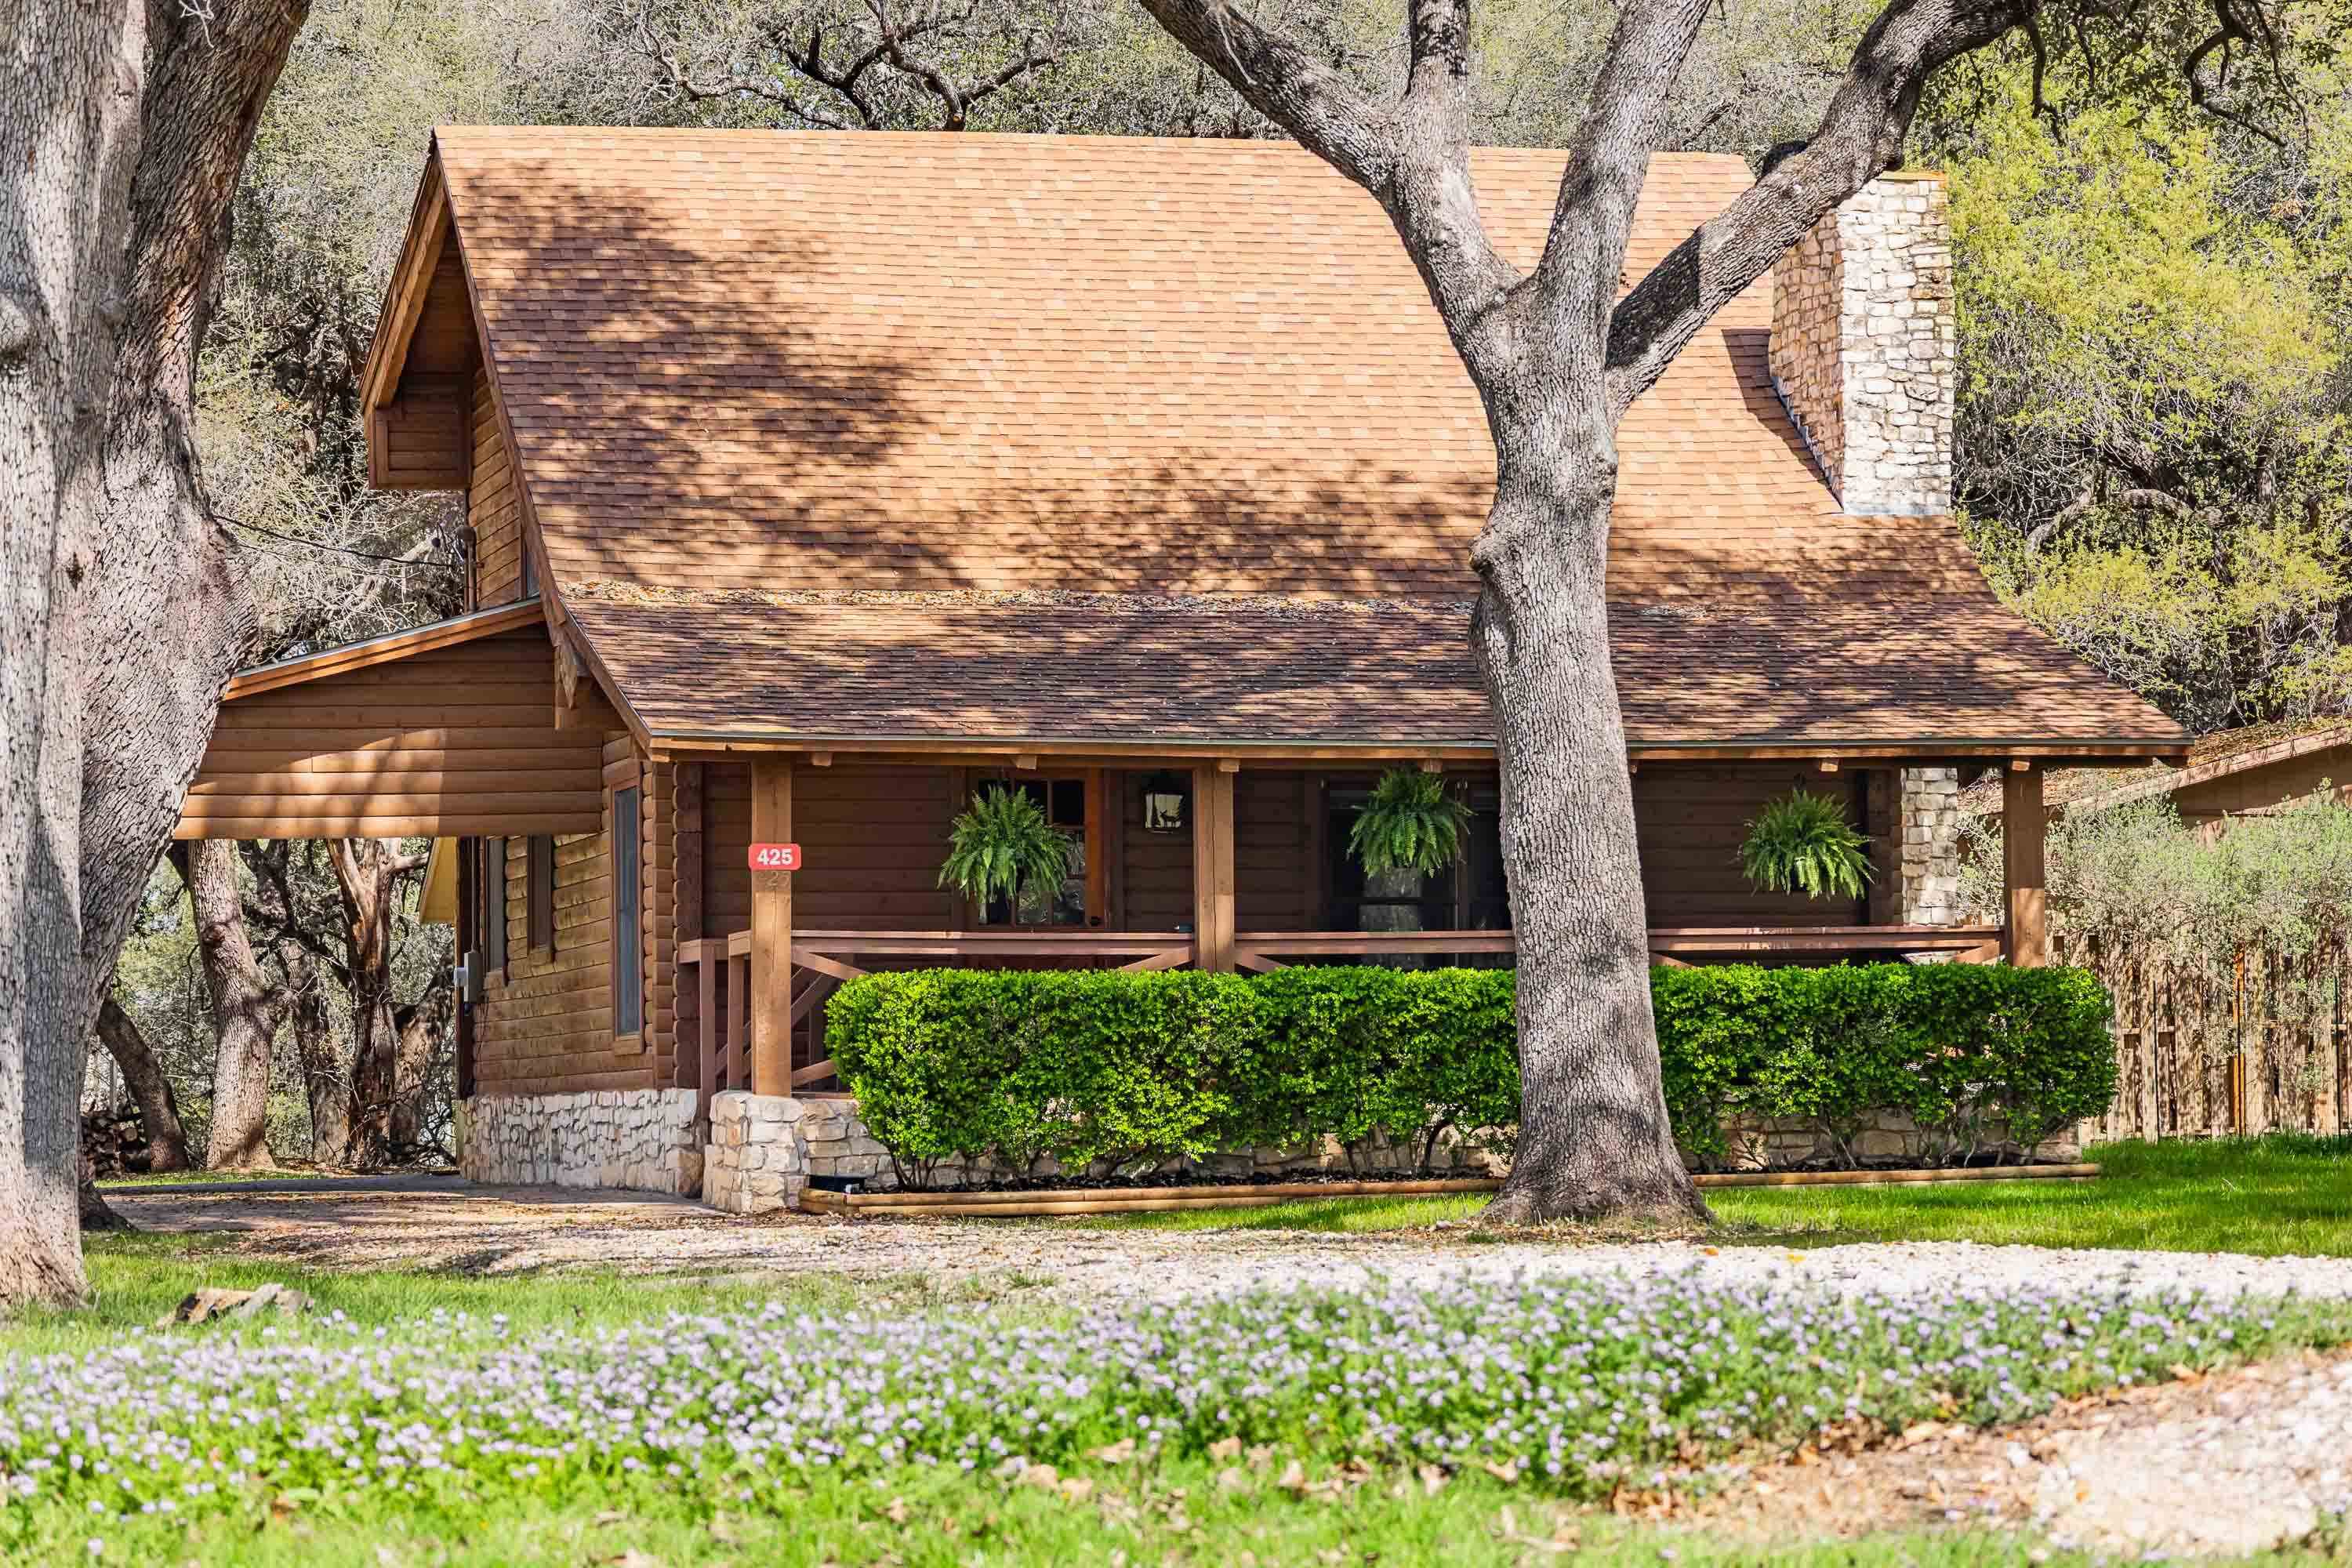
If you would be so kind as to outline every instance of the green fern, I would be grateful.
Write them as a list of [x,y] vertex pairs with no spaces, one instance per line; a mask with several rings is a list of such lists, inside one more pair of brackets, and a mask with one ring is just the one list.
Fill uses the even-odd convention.
[[1866,854],[1869,839],[1848,823],[1844,805],[1832,797],[1794,789],[1787,798],[1768,803],[1751,823],[1739,854],[1743,872],[1753,887],[1771,892],[1797,891],[1811,899],[1861,897],[1873,873]]
[[997,895],[1014,900],[1024,887],[1057,887],[1067,874],[1074,846],[1070,838],[1052,825],[1045,811],[1030,795],[1020,790],[993,785],[976,794],[970,807],[952,820],[950,852],[940,875],[940,886],[950,886],[982,904]]
[[1369,801],[1357,816],[1349,837],[1349,849],[1370,875],[1376,876],[1407,868],[1424,876],[1433,875],[1454,865],[1471,815],[1466,804],[1446,793],[1441,774],[1397,768],[1385,774],[1377,784]]

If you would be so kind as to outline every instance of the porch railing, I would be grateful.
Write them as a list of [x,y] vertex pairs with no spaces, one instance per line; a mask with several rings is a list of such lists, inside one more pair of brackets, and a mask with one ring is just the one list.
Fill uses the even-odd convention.
[[[833,1079],[835,1066],[823,1052],[823,1005],[840,984],[879,967],[907,964],[997,966],[1010,961],[1057,961],[1133,971],[1175,969],[1195,962],[1194,938],[1183,932],[1113,932],[1075,929],[1065,931],[798,931],[792,935],[787,1026],[792,1037],[790,1085],[797,1092]],[[1825,959],[1868,952],[1941,952],[1961,962],[1992,962],[2002,950],[2000,927],[1874,926],[1651,928],[1649,952],[1663,963],[1683,964],[1692,958],[1782,955]],[[752,1089],[750,997],[751,932],[679,942],[679,992],[698,996],[692,1039],[681,1007],[679,1057],[681,1082],[693,1062],[702,1114],[719,1090]],[[1443,955],[1510,955],[1516,948],[1510,931],[1256,932],[1234,934],[1234,962],[1243,970],[1266,973],[1298,960]]]
[[[1008,960],[1124,961],[1108,966],[1128,972],[1174,969],[1194,962],[1194,938],[1181,932],[1028,931],[890,931],[807,930],[792,934],[787,1026],[792,1037],[791,1087],[797,1091],[830,1080],[836,1071],[830,1058],[822,1056],[822,1006],[841,983],[872,972],[863,965],[905,964],[996,966]],[[697,1082],[700,1113],[707,1119],[710,1096],[723,1090],[753,1088],[750,1013],[751,936],[749,931],[678,943],[679,987],[698,989],[699,1071]],[[680,1061],[688,1060],[681,1039]]]

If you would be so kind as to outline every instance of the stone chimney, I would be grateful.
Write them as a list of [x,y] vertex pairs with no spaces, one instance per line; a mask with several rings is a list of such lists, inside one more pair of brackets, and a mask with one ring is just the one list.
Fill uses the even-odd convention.
[[1776,266],[1769,365],[1775,387],[1847,512],[1863,515],[1932,516],[1950,511],[1956,368],[1953,278],[1946,187],[1939,173],[1883,175],[1820,222]]

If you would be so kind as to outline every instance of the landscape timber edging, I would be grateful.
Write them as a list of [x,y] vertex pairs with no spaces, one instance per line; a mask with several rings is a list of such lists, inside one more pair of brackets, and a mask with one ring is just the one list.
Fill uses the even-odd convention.
[[[840,1193],[810,1186],[799,1195],[804,1211],[829,1215],[963,1217],[1022,1217],[1267,1206],[1304,1199],[1429,1196],[1484,1194],[1498,1190],[1502,1182],[1495,1178],[1453,1178],[1419,1181],[1376,1181],[996,1192],[987,1191]],[[2027,1180],[2092,1180],[2101,1173],[2095,1163],[2057,1165],[1960,1168],[1948,1170],[1701,1173],[1693,1179],[1701,1188],[1821,1185],[1849,1186]]]

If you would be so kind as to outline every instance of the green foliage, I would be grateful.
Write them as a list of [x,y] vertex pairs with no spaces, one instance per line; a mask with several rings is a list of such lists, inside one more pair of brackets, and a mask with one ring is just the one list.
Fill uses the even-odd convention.
[[1867,858],[1868,838],[1849,824],[1845,805],[1830,796],[1794,789],[1786,798],[1768,803],[1751,823],[1739,854],[1744,875],[1757,888],[1772,892],[1801,891],[1807,898],[1860,898],[1872,873]]
[[2352,669],[2338,628],[2352,591],[2352,511],[2346,503],[2352,411],[2352,269],[2344,266],[2352,205],[2337,175],[2352,164],[2352,98],[2340,73],[2321,66],[2304,77],[2305,107],[2279,117],[2283,145],[2249,136],[2209,117],[2082,91],[2055,104],[2061,132],[2032,112],[2022,70],[1989,86],[1971,114],[1929,132],[1950,175],[1960,374],[1955,475],[1970,536],[1995,583],[2028,617],[2197,730],[2352,709]]
[[1447,793],[1442,774],[1399,768],[1383,774],[1355,819],[1349,837],[1349,850],[1371,877],[1405,869],[1428,877],[1453,867],[1472,815],[1466,804]]
[[[2101,811],[2070,810],[2051,825],[2046,851],[2051,931],[2060,952],[2113,974],[2164,974],[2175,1037],[2184,1050],[2225,1053],[2237,1049],[2243,984],[2257,987],[2261,1012],[2284,1027],[2269,1047],[2274,1058],[2306,1052],[2305,1067],[2320,1068],[2317,1030],[2335,1016],[2352,970],[2352,806],[2324,790],[2281,811],[2231,818],[2219,837],[2185,826],[2168,796],[2158,793]],[[1997,895],[2001,847],[1997,831],[1974,837],[1966,868],[1972,897],[1982,905]],[[2309,1086],[2288,1080],[2281,1088],[2291,1094]]]
[[[990,1158],[1024,1171],[1048,1156],[1068,1171],[1100,1164],[1134,1169],[1222,1151],[1309,1146],[1333,1136],[1354,1156],[1384,1143],[1428,1150],[1449,1127],[1486,1145],[1507,1142],[1519,1104],[1513,973],[1495,970],[1404,971],[1370,967],[1291,968],[1261,977],[1178,973],[936,971],[870,975],[846,984],[829,1004],[828,1045],[872,1134],[894,1153],[903,1180],[926,1185],[941,1160]],[[2024,1145],[2107,1108],[2116,1079],[2106,995],[2086,972],[1998,966],[1886,964],[1806,970],[1727,966],[1652,973],[1667,1103],[1678,1141],[1706,1166],[1734,1159],[1724,1125],[1732,1119],[1804,1118],[1828,1130],[1853,1162],[1863,1119],[1883,1109],[1911,1114],[1949,1160],[1983,1153],[1997,1124]]]
[[1044,808],[1027,792],[993,784],[977,792],[971,805],[952,821],[950,850],[938,881],[982,903],[994,897],[1015,900],[1024,888],[1057,886],[1067,874],[1073,848],[1071,840],[1053,826]]

